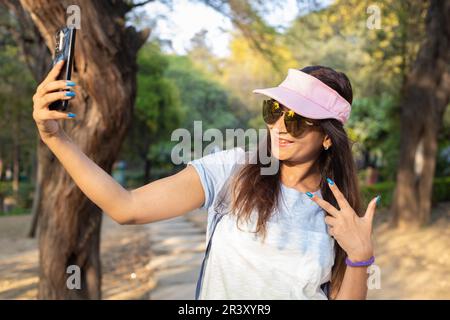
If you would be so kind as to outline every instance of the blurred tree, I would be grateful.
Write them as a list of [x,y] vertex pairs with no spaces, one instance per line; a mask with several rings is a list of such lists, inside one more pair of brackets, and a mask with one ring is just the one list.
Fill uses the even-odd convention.
[[[134,28],[126,25],[125,16],[133,7],[132,1],[61,1],[57,3],[46,0],[35,1],[20,0],[22,7],[29,13],[51,52],[54,47],[54,35],[57,29],[66,24],[66,8],[70,5],[78,5],[82,7],[81,27],[77,40],[73,79],[79,85],[77,98],[71,104],[73,110],[83,121],[64,122],[63,126],[87,155],[107,172],[110,172],[130,123],[136,88],[136,53],[148,36],[149,30],[138,33]],[[82,194],[61,166],[55,163],[55,157],[47,152],[47,157],[41,161],[43,176],[48,177],[41,181],[41,195],[39,224],[40,268],[39,299],[67,299],[100,298],[100,281],[99,240],[101,217],[101,211]],[[66,285],[67,269],[69,265],[77,265],[81,270],[81,290],[69,290]],[[47,148],[42,143],[39,148]]]
[[4,10],[2,14],[3,19],[0,23],[3,27],[13,39],[16,44],[21,50],[22,55],[25,62],[36,82],[40,81],[48,71],[49,66],[51,62],[51,54],[45,44],[45,42],[38,29],[31,18],[30,14],[26,12],[18,0],[0,0],[0,6]]
[[[9,45],[0,45],[0,77],[2,80],[0,87],[0,161],[12,169],[12,185],[14,196],[18,203],[19,179],[22,172],[28,177],[32,174],[33,160],[33,150],[35,146],[33,119],[30,116],[31,109],[29,98],[33,91],[34,83],[28,70],[23,67],[24,62],[18,48],[12,43]],[[2,176],[3,169],[0,169],[0,176]]]
[[[14,41],[16,45],[20,48],[21,58],[25,60],[27,66],[31,72],[31,75],[36,82],[40,81],[48,70],[51,60],[51,55],[42,36],[31,18],[30,14],[26,12],[18,0],[1,0],[0,5],[2,8],[1,20],[0,24],[5,34],[0,38],[5,40],[10,36]],[[41,199],[41,190],[42,180],[44,176],[42,163],[48,158],[50,151],[46,148],[37,147],[37,157],[36,152],[32,152],[33,156],[33,171],[36,174],[31,174],[31,179],[35,184],[32,209],[32,221],[28,235],[34,238],[39,214],[39,206]],[[35,135],[35,145],[39,145],[40,140],[39,135]],[[35,128],[34,124],[33,126],[26,126],[27,129]]]
[[194,35],[191,39],[191,45],[188,51],[188,55],[190,59],[198,70],[199,68],[204,73],[215,79],[220,79],[222,67],[223,59],[218,58],[212,51],[212,49],[207,41],[206,36],[208,32],[206,29],[202,29]]
[[168,59],[161,53],[158,43],[149,43],[140,50],[138,58],[138,64],[139,68],[137,86],[136,109],[133,115],[132,123],[130,131],[124,144],[125,149],[123,154],[133,157],[137,154],[140,162],[144,164],[144,184],[150,181],[150,172],[153,160],[158,155],[150,153],[150,146],[160,142],[170,140],[170,133],[179,126],[185,115],[185,111],[180,104],[178,91],[174,83],[165,76],[166,69],[168,68]]
[[394,223],[400,226],[405,225],[414,226],[426,224],[429,220],[431,212],[431,200],[433,180],[436,165],[437,139],[445,110],[450,100],[450,1],[431,0],[428,11],[426,22],[426,38],[419,52],[402,90],[401,117],[401,135],[400,154],[395,193],[392,209],[395,215]]
[[354,99],[351,118],[347,126],[349,133],[356,142],[354,150],[356,158],[370,160],[360,162],[364,166],[375,166],[381,170],[381,179],[394,179],[398,159],[399,129],[400,118],[398,105],[405,74],[411,67],[411,62],[417,54],[418,48],[424,37],[424,23],[427,6],[427,2],[383,0],[374,3],[381,12],[380,29],[367,27],[367,22],[370,16],[367,11],[370,3],[354,0],[338,0],[329,6],[298,17],[285,34],[286,42],[299,65],[325,65],[346,73],[351,80],[354,93]]
[[297,65],[294,59],[292,53],[283,42],[281,36],[273,40],[276,44],[271,50],[277,53],[279,58],[278,65],[284,70],[283,74],[278,73],[269,62],[268,63],[264,56],[257,52],[241,34],[234,33],[230,44],[231,54],[223,64],[222,76],[220,82],[234,93],[244,106],[243,110],[248,113],[252,117],[251,126],[258,127],[263,124],[261,116],[261,97],[252,93],[252,89],[275,86],[283,80],[286,75],[286,70],[291,67],[296,69]]
[[241,114],[243,108],[242,104],[218,83],[202,71],[196,67],[188,57],[184,56],[169,56],[170,63],[166,73],[167,77],[175,83],[180,93],[180,99],[184,109],[189,110],[181,126],[192,132],[194,121],[202,121],[203,130],[214,128],[221,130],[228,128],[241,127],[245,127],[247,118],[245,112]]
[[437,157],[436,171],[435,176],[438,177],[450,176],[450,108],[447,107],[443,117],[443,122],[442,129],[439,133],[438,142],[439,140],[439,146],[438,150],[439,153]]
[[243,37],[247,40],[249,45],[253,48],[255,52],[262,55],[266,61],[270,64],[277,74],[284,74],[284,70],[280,64],[283,60],[278,55],[279,52],[275,50],[276,46],[275,40],[278,33],[276,29],[265,22],[262,16],[262,12],[267,11],[270,6],[275,6],[284,1],[280,0],[263,1],[259,0],[196,0],[204,3],[230,19],[234,26],[239,30]]

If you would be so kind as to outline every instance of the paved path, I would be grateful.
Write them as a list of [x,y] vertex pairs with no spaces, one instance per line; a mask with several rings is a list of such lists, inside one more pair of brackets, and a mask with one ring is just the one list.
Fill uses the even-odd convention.
[[152,279],[156,284],[155,288],[150,292],[150,299],[155,300],[178,299],[195,299],[195,289],[205,248],[205,230],[206,212],[201,210],[196,210],[186,215],[172,219],[149,224],[150,237],[152,252],[152,256],[148,266],[153,275]]

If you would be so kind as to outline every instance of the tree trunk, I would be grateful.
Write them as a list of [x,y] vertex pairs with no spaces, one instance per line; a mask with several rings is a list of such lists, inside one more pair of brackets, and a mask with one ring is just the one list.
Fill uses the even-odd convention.
[[14,139],[13,146],[13,164],[12,177],[13,175],[12,184],[12,188],[14,195],[15,199],[17,200],[19,189],[20,166],[20,147],[16,139]]
[[19,124],[20,115],[16,112],[12,117],[13,124],[12,127],[13,130],[12,145],[13,150],[12,151],[13,156],[12,163],[12,177],[13,175],[12,184],[12,188],[14,196],[16,203],[18,203],[19,193],[19,188],[20,166],[20,131],[19,133],[20,123]]
[[426,39],[419,51],[417,58],[403,88],[403,99],[401,111],[401,120],[400,155],[397,176],[397,181],[392,208],[394,215],[394,224],[398,226],[418,226],[426,224],[430,217],[433,179],[434,175],[437,149],[437,136],[442,123],[443,114],[449,102],[450,92],[450,2],[435,0],[430,2],[426,22]]
[[48,148],[44,148],[40,146],[41,142],[38,136],[37,150],[36,173],[35,184],[35,188],[32,207],[31,213],[32,217],[30,228],[28,233],[28,237],[35,238],[38,225],[40,209],[40,206],[42,198],[42,188],[41,188],[43,180],[43,166],[46,153],[47,154],[50,152]]
[[[66,8],[73,3],[81,8],[81,29],[78,30],[75,55],[73,79],[77,84],[77,96],[70,104],[70,110],[77,114],[77,120],[61,122],[64,129],[80,147],[84,153],[106,171],[110,173],[122,142],[128,129],[135,98],[136,86],[136,53],[149,34],[148,30],[138,34],[133,27],[126,27],[124,17],[130,6],[120,1],[81,1],[21,0],[22,7],[30,13],[48,47],[52,52],[54,47],[54,35],[57,29],[66,24]],[[101,295],[101,278],[99,254],[101,215],[100,209],[83,195],[51,152],[40,152],[47,147],[40,141],[39,164],[42,170],[40,214],[39,219],[40,277],[38,299],[99,299]],[[81,289],[69,289],[66,284],[68,277],[67,268],[73,264],[81,269]]]

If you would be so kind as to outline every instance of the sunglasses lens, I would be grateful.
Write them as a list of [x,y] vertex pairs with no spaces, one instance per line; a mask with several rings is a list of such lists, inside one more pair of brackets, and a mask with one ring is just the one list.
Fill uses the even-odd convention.
[[[284,122],[287,132],[294,137],[298,137],[304,133],[306,128],[315,124],[308,122],[307,118],[304,118],[298,114],[291,110],[284,112]],[[265,100],[263,103],[263,118],[266,123],[270,125],[275,124],[280,118],[283,114],[282,106],[276,101],[272,100]]]
[[263,117],[264,121],[268,124],[274,124],[282,115],[282,109],[278,103],[274,101],[270,100],[265,100],[263,103]]
[[304,132],[305,126],[306,125],[303,121],[303,118],[297,114],[293,111],[287,111],[284,117],[285,126],[287,131],[294,137],[299,136]]

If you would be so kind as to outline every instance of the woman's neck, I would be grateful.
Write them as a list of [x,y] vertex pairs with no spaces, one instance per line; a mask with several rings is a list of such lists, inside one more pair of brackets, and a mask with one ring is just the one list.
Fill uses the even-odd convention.
[[285,186],[299,190],[300,192],[304,192],[311,191],[309,192],[317,191],[320,187],[321,175],[314,161],[303,163],[292,163],[284,161],[281,161],[280,169],[281,171],[280,177],[281,181]]

